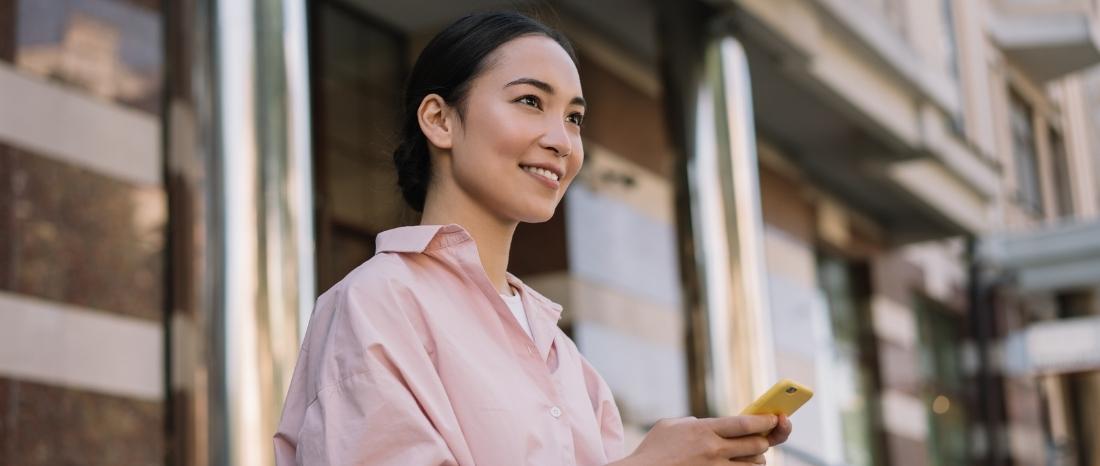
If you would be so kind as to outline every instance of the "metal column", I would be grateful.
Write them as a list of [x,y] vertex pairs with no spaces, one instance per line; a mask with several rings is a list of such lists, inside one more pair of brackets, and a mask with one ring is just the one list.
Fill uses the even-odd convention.
[[224,465],[259,465],[272,463],[272,437],[297,355],[302,317],[313,299],[311,170],[309,161],[307,93],[305,62],[304,7],[302,0],[218,0],[216,14],[216,103],[218,124],[215,148],[217,193],[211,204],[219,208],[212,234],[217,251],[214,292],[211,334],[213,353],[211,411],[222,415],[210,418],[225,435],[212,440],[211,460]]
[[689,2],[667,2],[663,13],[662,42],[668,44],[664,69],[675,140],[682,152],[677,200],[679,233],[682,245],[681,260],[690,325],[688,346],[691,350],[692,406],[696,416],[718,416],[736,414],[775,381],[774,353],[763,248],[763,235],[750,80],[745,52],[739,41],[728,32],[728,22],[709,19],[724,17],[700,6],[693,12]]
[[179,465],[267,465],[273,463],[272,439],[315,295],[312,180],[304,0],[181,0],[170,5],[178,15],[169,39],[176,69],[170,71],[171,103],[166,119],[172,206],[172,317],[168,328],[171,396],[170,461]]

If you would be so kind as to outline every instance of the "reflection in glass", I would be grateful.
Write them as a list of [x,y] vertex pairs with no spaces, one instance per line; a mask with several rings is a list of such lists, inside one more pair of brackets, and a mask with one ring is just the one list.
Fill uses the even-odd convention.
[[159,96],[163,63],[161,46],[162,28],[156,12],[119,0],[19,0],[17,7],[15,63],[20,69],[76,87],[97,97],[118,102],[154,113],[159,111]]

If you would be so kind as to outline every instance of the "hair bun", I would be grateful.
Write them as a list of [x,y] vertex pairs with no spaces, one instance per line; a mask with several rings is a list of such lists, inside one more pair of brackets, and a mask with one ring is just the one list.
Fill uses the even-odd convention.
[[393,157],[397,172],[397,182],[406,203],[412,208],[419,212],[423,211],[430,174],[430,155],[425,144],[417,144],[416,140],[405,139],[394,150]]

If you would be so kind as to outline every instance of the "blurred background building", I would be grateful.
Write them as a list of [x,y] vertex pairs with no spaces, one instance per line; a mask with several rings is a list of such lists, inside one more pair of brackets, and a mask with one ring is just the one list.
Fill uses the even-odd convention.
[[787,465],[1100,465],[1100,0],[557,0],[548,2],[328,0],[0,0],[0,465],[269,464],[272,434],[313,298],[373,254],[376,233],[418,220],[399,200],[390,155],[403,80],[423,43],[448,22],[474,9],[521,7],[566,32],[577,46],[588,112],[585,167],[551,222],[519,228],[510,270],[565,307],[562,325],[610,384],[622,411],[631,449],[660,417],[730,415],[778,376],[815,386],[818,396],[794,417],[797,431],[774,459]]

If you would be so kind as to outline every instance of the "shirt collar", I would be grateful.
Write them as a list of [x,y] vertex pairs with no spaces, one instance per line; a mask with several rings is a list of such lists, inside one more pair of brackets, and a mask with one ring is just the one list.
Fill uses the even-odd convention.
[[506,272],[506,278],[509,283],[516,288],[526,309],[534,308],[541,312],[527,312],[531,332],[531,336],[539,355],[543,361],[547,361],[557,335],[560,331],[558,324],[561,318],[562,306],[554,302],[542,295],[510,273]]
[[560,319],[562,309],[561,305],[551,300],[527,285],[518,278],[509,272],[506,272],[506,278],[509,283],[517,289],[518,293],[522,296],[526,296],[542,304],[551,314],[556,319]]
[[[458,224],[446,225],[420,225],[399,227],[384,231],[378,234],[376,238],[376,254],[386,252],[409,253],[421,253],[473,240],[467,230]],[[509,272],[505,272],[507,281],[519,291],[521,295],[526,295],[542,305],[556,318],[560,318],[562,306],[539,293]]]
[[376,240],[376,254],[386,252],[411,253],[422,253],[428,250],[444,247],[473,239],[462,226],[455,224],[446,225],[420,225],[400,227],[384,231],[378,234]]

